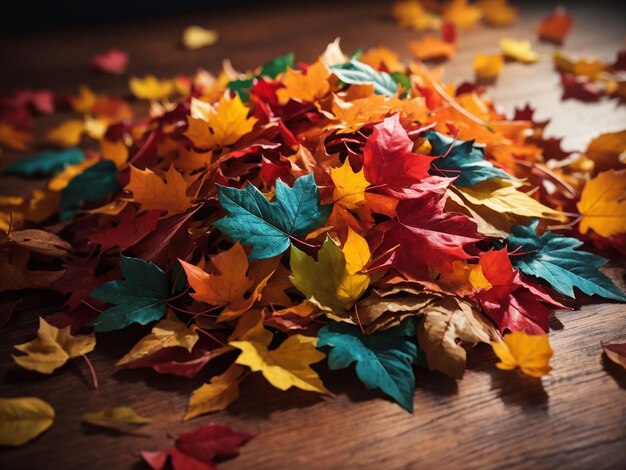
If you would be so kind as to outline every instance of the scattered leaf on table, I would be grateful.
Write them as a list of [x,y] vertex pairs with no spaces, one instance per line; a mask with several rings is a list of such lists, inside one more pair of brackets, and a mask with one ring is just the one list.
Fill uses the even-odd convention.
[[131,408],[126,406],[120,406],[112,408],[105,408],[99,411],[86,413],[82,414],[81,419],[82,422],[95,426],[114,430],[122,433],[135,434],[138,426],[151,423],[151,419],[140,416]]
[[0,151],[2,147],[20,151],[24,151],[27,149],[32,138],[32,134],[28,131],[14,127],[10,124],[4,122],[0,122]]
[[441,18],[430,11],[419,0],[402,0],[394,2],[392,9],[393,15],[401,26],[409,27],[417,31],[428,30],[438,30],[441,26]]
[[612,170],[602,172],[586,183],[583,189],[580,200],[577,205],[582,217],[579,228],[581,233],[586,234],[590,228],[596,233],[604,237],[609,237],[615,234],[626,232],[626,170],[617,171]]
[[470,29],[476,26],[479,22],[482,16],[482,12],[480,8],[473,4],[469,4],[468,0],[451,0],[444,6],[442,14],[443,20],[454,25],[456,27],[460,29]]
[[626,343],[612,343],[610,344],[603,344],[602,346],[604,352],[610,360],[626,369]]
[[198,26],[189,26],[183,31],[182,42],[185,48],[189,50],[194,50],[217,43],[218,35],[217,31],[208,29]]
[[91,292],[90,296],[101,301],[116,305],[104,311],[91,323],[97,332],[101,332],[117,330],[124,328],[133,323],[138,323],[144,325],[162,318],[165,312],[166,306],[165,301],[168,294],[168,284],[165,274],[162,269],[152,263],[140,259],[122,256],[121,261],[121,270],[125,280],[119,280],[107,282]]
[[95,54],[92,58],[89,66],[91,70],[98,72],[109,74],[125,74],[128,63],[128,54],[125,52],[115,48],[111,48],[107,52],[100,54]]
[[407,45],[409,49],[416,58],[420,60],[450,60],[456,53],[456,45],[443,39],[430,35],[428,35],[418,40],[410,41]]
[[18,160],[4,169],[3,173],[8,174],[24,176],[29,176],[48,175],[59,172],[69,165],[75,165],[84,160],[84,153],[82,149],[75,147],[71,147],[60,150],[45,150],[31,156]]
[[541,40],[558,44],[562,44],[565,38],[569,33],[572,27],[573,19],[572,15],[566,13],[564,9],[557,7],[553,13],[541,21],[537,29],[538,36]]
[[595,165],[594,170],[597,172],[621,169],[626,165],[626,130],[604,133],[593,139],[589,144],[585,152],[585,156],[593,161]]
[[71,147],[80,144],[85,127],[84,121],[75,119],[68,119],[49,131],[46,136],[46,140],[50,143],[64,147]]
[[79,336],[70,336],[70,326],[60,329],[49,324],[44,318],[40,317],[39,324],[38,337],[30,342],[14,346],[19,351],[26,355],[13,355],[14,361],[23,368],[45,374],[49,374],[66,363],[70,359],[85,355],[93,350],[97,342],[94,334]]
[[242,379],[245,370],[240,366],[233,364],[222,374],[212,378],[209,383],[203,385],[192,393],[189,402],[188,407],[183,419],[186,421],[198,416],[212,412],[224,409],[239,398],[239,383]]
[[508,3],[508,0],[478,0],[477,5],[481,10],[483,18],[488,25],[499,27],[509,26],[517,22],[518,16],[518,9]]
[[549,361],[553,354],[551,347],[550,347],[547,334],[541,335],[529,335],[520,331],[505,335],[503,342],[493,342],[492,347],[497,356],[501,361],[495,365],[500,369],[507,370],[511,370],[519,367],[522,372],[533,377],[540,377],[548,373],[552,369],[549,365]]
[[54,421],[55,415],[54,409],[46,402],[40,399],[32,397],[22,397],[20,398],[0,398],[0,445],[7,446],[20,446],[33,439],[51,427]]
[[504,61],[502,54],[476,54],[473,63],[474,71],[478,80],[483,81],[494,81],[500,74]]
[[532,48],[530,41],[526,40],[517,40],[509,38],[502,38],[500,41],[500,47],[504,56],[508,59],[515,60],[524,63],[532,63],[539,60],[539,56]]
[[164,99],[171,95],[175,90],[174,82],[170,80],[160,80],[152,75],[148,75],[143,78],[133,77],[129,79],[129,89],[136,98],[146,100],[159,100]]

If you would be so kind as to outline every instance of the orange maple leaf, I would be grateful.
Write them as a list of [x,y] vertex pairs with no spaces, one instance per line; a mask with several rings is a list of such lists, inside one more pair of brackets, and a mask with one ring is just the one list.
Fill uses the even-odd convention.
[[186,193],[188,188],[188,184],[184,177],[171,166],[164,174],[164,179],[149,169],[141,170],[135,167],[131,166],[130,183],[124,188],[133,192],[133,201],[140,203],[143,210],[151,210],[156,209],[166,211],[170,214],[183,212],[191,206],[192,202],[190,197]]

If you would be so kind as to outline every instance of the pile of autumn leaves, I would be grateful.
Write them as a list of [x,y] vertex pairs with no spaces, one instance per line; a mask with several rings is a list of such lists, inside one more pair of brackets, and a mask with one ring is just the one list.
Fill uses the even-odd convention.
[[[133,81],[134,95],[154,101],[149,116],[107,124],[103,132],[85,127],[91,150],[75,146],[42,152],[8,167],[5,172],[22,176],[52,175],[46,189],[37,189],[29,199],[5,198],[0,258],[5,289],[48,288],[66,294],[62,310],[41,320],[38,337],[17,347],[16,364],[48,375],[73,358],[86,356],[96,345],[96,334],[146,324],[151,330],[117,364],[125,368],[153,368],[156,372],[194,378],[219,356],[231,365],[192,393],[184,420],[225,408],[238,398],[240,385],[252,373],[259,372],[273,387],[331,394],[312,365],[324,361],[332,371],[355,366],[357,376],[367,389],[378,389],[408,410],[413,409],[414,366],[427,367],[460,379],[465,369],[467,350],[479,343],[491,344],[500,361],[496,366],[539,377],[549,371],[548,306],[565,307],[577,289],[586,294],[624,302],[625,296],[599,269],[606,260],[580,249],[583,241],[622,248],[626,230],[626,177],[619,158],[624,146],[624,133],[601,136],[576,158],[553,151],[555,144],[542,136],[545,124],[533,121],[531,108],[519,110],[510,121],[477,88],[444,86],[421,64],[393,64],[395,72],[366,54],[346,58],[336,41],[312,64],[295,64],[292,55],[280,57],[251,72],[239,73],[227,67],[217,78],[205,72],[165,87],[161,81]],[[199,459],[186,440],[231,436],[230,456],[251,434],[232,434],[218,426],[178,439],[172,448],[143,456],[150,465],[159,469],[167,459]],[[44,410],[49,420],[9,444],[20,444],[51,426],[54,413],[43,401],[2,400],[2,406]],[[90,417],[104,426],[143,423],[131,410],[111,409]],[[108,99],[108,114],[125,107],[120,100],[85,95],[76,99],[87,108]],[[568,230],[574,237],[557,234],[549,228]],[[548,165],[568,157],[568,165]],[[177,89],[180,99],[167,100]]]

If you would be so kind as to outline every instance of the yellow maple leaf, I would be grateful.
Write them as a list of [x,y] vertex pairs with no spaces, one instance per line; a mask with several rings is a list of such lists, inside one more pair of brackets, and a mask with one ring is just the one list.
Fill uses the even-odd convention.
[[448,22],[460,29],[469,29],[475,27],[482,17],[482,12],[480,8],[474,5],[470,5],[467,0],[451,0],[443,9],[442,17],[444,21]]
[[355,209],[365,201],[365,190],[370,184],[365,178],[363,168],[358,172],[354,172],[350,164],[349,159],[346,159],[342,166],[330,169],[331,178],[335,186],[333,193],[333,199],[335,203],[340,204],[347,209]]
[[75,146],[79,144],[85,129],[85,125],[84,121],[75,119],[68,119],[49,131],[46,136],[47,141],[56,145],[66,147]]
[[4,147],[22,151],[27,149],[32,136],[30,132],[18,129],[4,122],[0,122],[0,147]]
[[400,72],[404,71],[404,66],[400,61],[398,56],[395,52],[388,48],[383,46],[371,48],[361,55],[358,61],[369,65],[376,70],[379,70],[383,66],[390,72]]
[[408,27],[418,31],[427,30],[438,30],[441,26],[441,18],[427,10],[419,0],[405,0],[395,2],[392,7],[392,11],[393,15],[401,26]]
[[308,67],[306,74],[305,73],[288,68],[283,77],[283,82],[284,88],[277,89],[277,96],[281,104],[285,104],[291,99],[300,101],[313,102],[325,96],[330,91],[330,85],[328,79],[330,75],[329,69],[319,60]]
[[289,336],[277,349],[268,350],[269,343],[263,343],[256,341],[236,341],[228,343],[234,347],[240,349],[241,353],[236,360],[237,364],[246,366],[255,372],[260,371],[268,382],[273,386],[284,391],[294,386],[303,390],[329,394],[318,375],[309,365],[322,360],[327,356],[316,348],[317,338],[305,336],[300,334]]
[[554,353],[550,347],[547,334],[541,335],[528,335],[524,332],[518,331],[505,335],[503,342],[492,342],[492,348],[501,361],[495,365],[500,369],[507,370],[511,370],[519,367],[522,372],[533,377],[540,377],[548,373],[551,369],[548,362]]
[[189,401],[187,410],[183,418],[186,421],[198,416],[208,413],[225,409],[239,397],[239,384],[243,377],[244,369],[240,366],[236,364],[232,364],[223,374],[213,377],[209,383],[205,384],[193,391]]
[[143,210],[161,210],[166,211],[170,214],[183,212],[191,207],[192,201],[190,197],[186,194],[188,187],[188,183],[182,175],[172,165],[164,174],[162,178],[158,175],[148,168],[141,170],[133,166],[130,167],[130,181],[124,189],[132,191],[133,197],[133,201],[140,203]]
[[147,75],[143,78],[135,77],[131,77],[129,81],[129,86],[130,90],[135,97],[139,99],[150,100],[158,100],[165,99],[175,91],[175,85],[173,80],[160,80],[152,75]]
[[499,75],[505,60],[501,54],[477,54],[474,59],[473,66],[476,75],[479,80],[495,80]]
[[[339,315],[350,309],[366,290],[369,285],[370,277],[366,274],[351,274],[347,267],[345,254],[330,237],[327,237],[318,253],[317,261],[292,245],[290,263],[292,271],[291,282],[310,301],[324,309]],[[363,249],[363,244],[356,244],[352,246],[344,247],[346,251]],[[351,254],[352,259],[356,258],[356,254]],[[351,240],[356,243],[356,237]]]
[[33,397],[21,397],[19,398],[0,398],[0,445],[7,446],[17,446],[22,445],[38,436],[52,426],[55,416],[55,411],[48,403],[40,399]]
[[609,237],[613,235],[626,232],[626,170],[617,171],[612,170],[602,172],[586,183],[577,206],[582,217],[579,228],[581,233],[585,234],[590,229],[603,237]]
[[158,322],[152,329],[151,333],[144,337],[126,354],[115,365],[122,366],[147,357],[164,348],[173,347],[182,347],[191,352],[199,337],[193,328],[188,327],[177,318],[172,312],[168,312],[166,318]]
[[38,334],[37,338],[29,342],[14,346],[17,350],[27,355],[12,355],[15,362],[23,368],[46,374],[50,374],[56,369],[64,365],[69,359],[84,355],[90,352],[95,348],[96,342],[95,334],[80,336],[70,336],[70,327],[59,329],[51,325],[40,317]]
[[531,42],[527,40],[517,40],[509,38],[502,38],[500,41],[500,47],[504,55],[509,59],[525,63],[531,63],[539,60],[539,56],[532,48]]
[[218,35],[217,31],[208,29],[198,26],[189,26],[183,31],[182,42],[185,48],[189,50],[194,50],[217,43]]
[[188,128],[185,134],[198,148],[211,148],[217,146],[225,146],[234,144],[242,137],[251,131],[258,120],[254,117],[248,117],[249,110],[243,103],[238,94],[231,98],[228,91],[222,97],[216,107],[196,99],[192,99],[191,115],[188,119]]

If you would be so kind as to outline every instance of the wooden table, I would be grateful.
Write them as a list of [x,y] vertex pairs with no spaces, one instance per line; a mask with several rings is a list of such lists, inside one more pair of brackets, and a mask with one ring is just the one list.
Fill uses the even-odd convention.
[[[352,371],[322,372],[323,378],[336,397],[326,398],[296,390],[281,392],[270,387],[257,374],[244,382],[240,399],[226,411],[181,424],[189,393],[206,379],[208,370],[193,382],[145,370],[119,370],[113,365],[146,330],[139,328],[98,336],[98,349],[90,355],[100,378],[100,388],[93,391],[83,363],[78,361],[47,377],[21,370],[11,362],[11,346],[33,338],[37,315],[47,306],[46,298],[30,298],[33,308],[14,319],[0,333],[0,397],[35,395],[51,402],[59,419],[48,433],[20,448],[0,451],[0,469],[127,468],[140,464],[135,452],[169,445],[171,436],[213,421],[260,434],[242,449],[241,457],[223,464],[221,468],[379,468],[616,468],[626,463],[626,373],[602,356],[600,341],[626,341],[626,308],[619,304],[589,304],[572,312],[557,312],[552,320],[553,372],[539,381],[496,369],[490,348],[478,348],[469,355],[468,370],[462,382],[419,369],[413,415],[378,395],[364,390]],[[405,43],[417,34],[398,28],[391,19],[389,6],[379,2],[329,3],[309,2],[309,6],[281,3],[269,6],[253,5],[181,17],[64,30],[0,40],[0,90],[7,91],[15,87],[46,87],[58,91],[74,91],[81,82],[108,94],[128,94],[125,76],[94,76],[85,69],[91,55],[115,45],[130,52],[130,75],[152,73],[161,76],[192,72],[199,66],[215,71],[226,56],[240,70],[293,50],[301,60],[310,61],[336,36],[341,36],[345,52],[385,43],[408,59]],[[565,136],[565,149],[582,149],[596,133],[624,128],[626,111],[613,100],[594,104],[560,101],[560,90],[550,57],[553,45],[537,44],[543,61],[531,66],[508,64],[490,94],[508,111],[529,101],[538,108],[538,117],[552,119],[547,133]],[[563,50],[611,60],[624,41],[624,7],[574,7],[575,27]],[[519,25],[503,30],[482,28],[460,34],[460,52],[447,67],[446,78],[458,82],[471,77],[471,62],[475,53],[496,51],[499,37],[534,38],[534,24],[550,10],[542,4],[524,7]],[[129,405],[156,422],[148,428],[153,438],[120,436],[83,427],[77,418],[81,413],[115,405]],[[219,29],[221,39],[216,46],[189,53],[177,46],[183,28],[191,23]],[[0,183],[3,194],[24,191],[20,180],[4,178]],[[625,289],[623,261],[606,270],[621,288]]]

